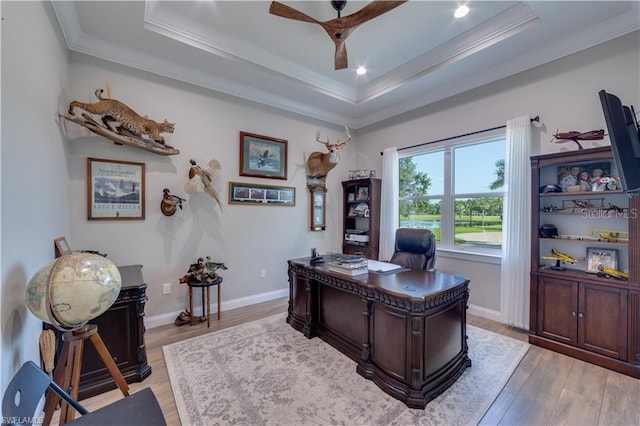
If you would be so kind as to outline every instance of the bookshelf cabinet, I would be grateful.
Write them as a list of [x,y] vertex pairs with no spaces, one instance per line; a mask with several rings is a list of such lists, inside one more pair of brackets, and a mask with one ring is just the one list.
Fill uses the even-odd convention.
[[[529,342],[640,379],[640,224],[638,218],[640,211],[640,197],[628,197],[615,183],[605,186],[563,180],[573,168],[585,171],[591,176],[594,169],[601,169],[605,177],[618,175],[610,147],[590,149],[535,156],[531,158],[532,192],[530,319]],[[618,279],[607,271],[621,271],[628,274],[628,279]],[[557,185],[563,192],[543,192],[546,185]],[[543,225],[548,225],[543,232]]]
[[367,178],[344,181],[342,182],[343,190],[343,239],[342,250],[344,254],[361,254],[369,259],[378,260],[379,246],[381,179]]

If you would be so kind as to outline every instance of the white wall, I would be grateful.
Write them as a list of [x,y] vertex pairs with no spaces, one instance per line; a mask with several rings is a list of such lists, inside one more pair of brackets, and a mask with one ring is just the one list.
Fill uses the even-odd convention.
[[[523,115],[540,116],[541,126],[534,129],[533,154],[543,154],[577,148],[573,142],[558,144],[550,142],[557,131],[587,131],[606,127],[598,95],[599,90],[604,89],[621,97],[625,104],[640,105],[640,32],[635,32],[620,38],[468,92],[438,103],[362,129],[358,133],[357,150],[358,167],[381,169],[380,151],[389,146],[404,147],[502,125],[509,119]],[[467,276],[471,281],[470,304],[491,316],[499,315],[500,299],[500,266],[442,257],[438,258],[438,269]],[[584,142],[585,148],[610,144],[607,137],[604,141]]]
[[[83,55],[72,53],[70,64],[70,96],[67,100],[94,101],[94,90],[110,82],[113,97],[125,103],[139,113],[160,121],[166,118],[176,124],[174,134],[165,134],[167,143],[180,150],[180,155],[164,156],[124,146],[117,146],[98,136],[76,137],[81,126],[68,122],[70,156],[71,232],[69,242],[74,249],[93,249],[105,252],[117,265],[142,264],[149,300],[146,306],[147,324],[157,324],[158,316],[171,323],[179,311],[188,307],[186,286],[177,282],[198,257],[210,255],[215,261],[224,261],[229,270],[219,272],[224,278],[222,289],[222,310],[272,297],[288,295],[287,259],[308,255],[312,246],[321,252],[340,247],[342,222],[341,211],[341,181],[347,178],[348,163],[353,162],[354,142],[347,144],[342,151],[342,162],[328,175],[327,232],[309,232],[309,201],[304,164],[305,153],[326,149],[315,140],[316,130],[323,124],[296,115],[265,107]],[[87,157],[143,162],[146,166],[146,217],[144,221],[87,221],[86,161]],[[288,180],[239,177],[239,131],[245,131],[288,140]],[[219,187],[225,209],[221,213],[212,198],[202,192],[191,196],[187,204],[172,217],[166,217],[159,211],[163,187],[183,197],[191,158],[203,166],[211,159],[217,159],[222,166]],[[296,203],[294,207],[276,206],[228,205],[228,181],[254,182],[262,184],[292,186],[296,188]],[[323,128],[323,137],[344,138],[343,128]],[[172,283],[172,294],[162,295],[162,283]],[[261,278],[260,269],[266,269],[266,278]]]
[[1,212],[2,248],[0,302],[1,355],[0,376],[3,391],[16,370],[25,360],[39,360],[38,339],[42,324],[25,308],[25,291],[27,282],[38,269],[52,260],[54,256],[53,239],[70,232],[68,184],[67,142],[63,139],[56,114],[67,98],[68,61],[65,46],[60,34],[58,25],[49,2],[4,2],[2,3],[1,48],[2,72],[1,187],[2,199]]

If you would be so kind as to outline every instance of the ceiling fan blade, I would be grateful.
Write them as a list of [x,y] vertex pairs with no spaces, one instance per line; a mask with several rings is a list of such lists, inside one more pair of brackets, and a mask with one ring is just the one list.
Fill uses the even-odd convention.
[[333,21],[340,21],[340,26],[345,27],[350,27],[357,26],[361,24],[377,17],[407,2],[407,0],[398,1],[374,0],[358,11],[350,15],[332,20]]
[[280,3],[276,1],[272,1],[269,11],[269,13],[278,16],[289,19],[312,23],[319,23],[321,22],[303,13],[284,4]]
[[337,70],[344,69],[348,68],[348,61],[346,47],[344,40],[334,40],[335,46],[336,48],[334,60],[334,69]]

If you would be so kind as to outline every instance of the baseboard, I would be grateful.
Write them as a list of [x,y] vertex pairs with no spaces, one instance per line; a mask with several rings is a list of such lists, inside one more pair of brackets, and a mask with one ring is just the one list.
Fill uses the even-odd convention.
[[[267,301],[289,296],[289,288],[258,294],[222,302],[221,309],[222,312]],[[173,324],[176,318],[180,313],[182,311],[176,311],[152,316],[145,316],[144,322],[147,329],[169,324]],[[217,303],[211,304],[211,313],[217,312]]]
[[[221,311],[225,311],[255,304],[288,296],[290,289],[286,288],[280,290],[239,298],[224,302],[221,307]],[[157,315],[145,317],[145,328],[152,328],[168,324],[173,324],[176,318],[182,311],[177,311]],[[501,316],[501,312],[479,306],[470,304],[467,313],[502,323]],[[217,304],[212,304],[211,308],[211,312],[217,312]]]
[[497,311],[479,306],[470,304],[468,307],[467,313],[487,319],[499,322],[503,322],[502,317],[500,311]]

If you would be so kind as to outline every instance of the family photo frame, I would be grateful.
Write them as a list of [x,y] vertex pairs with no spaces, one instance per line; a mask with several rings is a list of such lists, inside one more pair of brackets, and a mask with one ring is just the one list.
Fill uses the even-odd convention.
[[245,176],[287,180],[287,149],[288,141],[271,137],[245,132],[240,132],[240,153],[239,176]]
[[603,191],[609,189],[606,184],[607,181],[602,179],[610,177],[612,172],[611,167],[611,163],[607,161],[601,161],[592,163],[578,164],[570,164],[559,166],[557,170],[557,182],[563,192]]
[[72,251],[66,239],[66,237],[60,237],[55,239],[54,240],[55,252],[56,258],[65,255],[70,254]]
[[145,216],[145,164],[135,162],[88,158],[87,163],[87,220],[144,220]]

